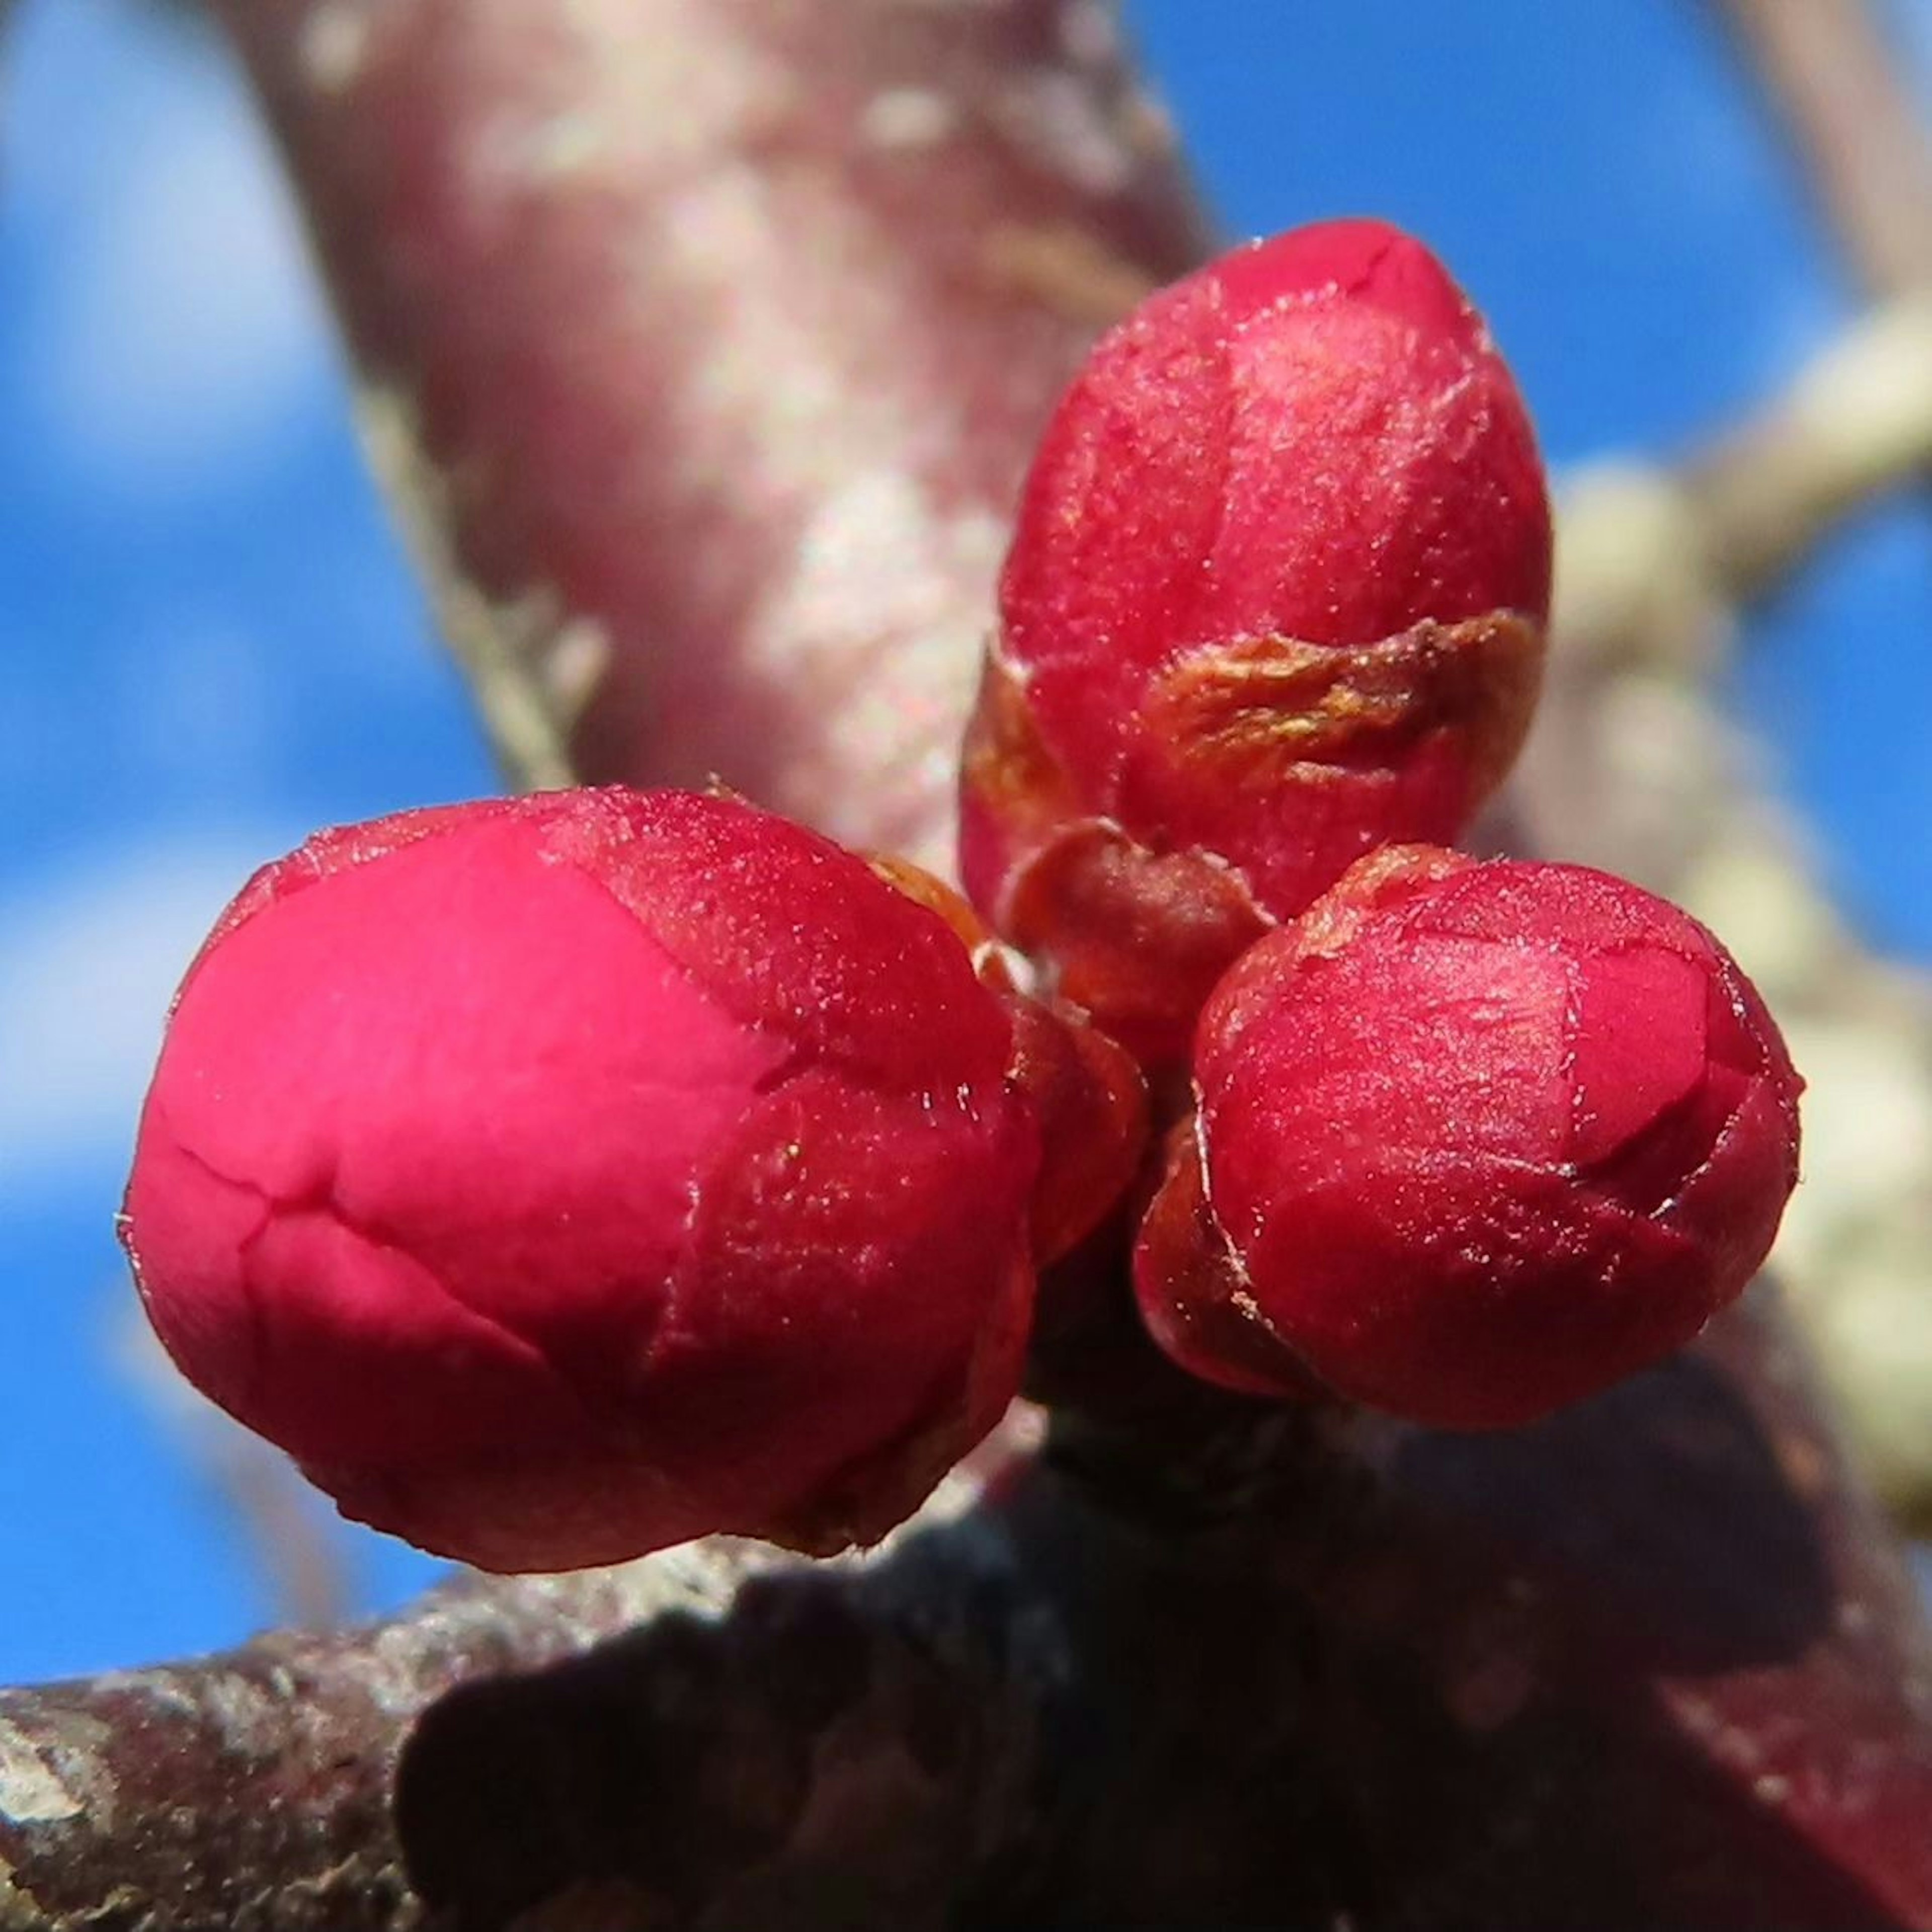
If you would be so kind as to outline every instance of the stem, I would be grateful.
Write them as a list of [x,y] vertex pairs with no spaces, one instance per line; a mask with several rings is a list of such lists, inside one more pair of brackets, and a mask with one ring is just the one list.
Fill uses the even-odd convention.
[[1357,1422],[1336,1434],[1232,1405],[1182,1454],[1240,1474],[1190,1504],[1144,1436],[1095,1460],[1093,1437],[992,1471],[992,1499],[962,1516],[962,1485],[867,1563],[818,1566],[721,1543],[580,1578],[455,1586],[399,1621],[337,1640],[274,1635],[222,1659],[0,1696],[1,1925],[74,1931],[106,1923],[334,1928],[599,1924],[832,1928],[1204,1924],[1518,1928],[1858,1928],[1932,1925],[1932,1733],[1913,1699],[1932,1657],[1882,1532],[1813,1418],[1802,1368],[1762,1301],[1685,1357],[1533,1431],[1460,1439]]
[[1932,465],[1932,290],[1923,290],[1871,312],[1804,368],[1774,406],[1688,463],[1679,473],[1696,538],[1716,590],[1732,604],[1761,596],[1784,578],[1847,517],[1876,498],[1911,482]]

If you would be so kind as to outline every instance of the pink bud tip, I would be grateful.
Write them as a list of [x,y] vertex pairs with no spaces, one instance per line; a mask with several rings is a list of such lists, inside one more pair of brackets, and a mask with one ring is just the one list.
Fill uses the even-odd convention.
[[1031,1295],[1028,1215],[1039,1153],[1034,1114],[1008,1078],[1013,1028],[945,922],[826,841],[733,800],[611,790],[481,802],[326,833],[256,876],[218,925],[179,993],[141,1124],[123,1231],[149,1317],[187,1377],[241,1420],[284,1448],[346,1513],[441,1552],[496,1570],[555,1569],[618,1560],[710,1532],[742,1532],[823,1551],[882,1535],[998,1418],[1016,1388]]
[[1626,882],[1580,867],[1469,860],[1412,848],[1364,860],[1300,920],[1260,942],[1221,985],[1202,1016],[1196,1048],[1197,1120],[1142,1230],[1136,1271],[1144,1317],[1171,1355],[1205,1378],[1254,1392],[1307,1394],[1312,1385],[1427,1424],[1470,1430],[1520,1424],[1600,1389],[1678,1348],[1742,1291],[1768,1252],[1798,1172],[1799,1080],[1755,990],[1721,946],[1689,916]]
[[1237,251],[1156,296],[1100,342],[1058,407],[1028,478],[1000,589],[1002,624],[968,742],[962,790],[962,870],[970,892],[1009,939],[1055,963],[1064,993],[1153,1058],[1174,1056],[1214,980],[1267,924],[1296,914],[1360,856],[1388,840],[1453,838],[1512,762],[1534,705],[1550,595],[1551,524],[1543,474],[1522,403],[1478,315],[1422,244],[1379,222],[1346,221],[1307,227]]

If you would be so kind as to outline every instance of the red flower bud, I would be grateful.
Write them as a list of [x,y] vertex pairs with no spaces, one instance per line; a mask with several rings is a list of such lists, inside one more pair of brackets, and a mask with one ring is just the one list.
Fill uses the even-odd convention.
[[1197,1115],[1143,1228],[1136,1271],[1144,1317],[1171,1355],[1206,1378],[1254,1392],[1307,1394],[1313,1378],[1346,1397],[1432,1425],[1474,1429],[1519,1424],[1601,1388],[1678,1347],[1743,1288],[1768,1252],[1797,1173],[1798,1079],[1759,997],[1732,960],[1690,916],[1624,881],[1580,867],[1472,860],[1426,848],[1394,849],[1361,862],[1298,922],[1261,940],[1220,986],[1202,1016],[1196,1049]]
[[1360,855],[1389,839],[1450,839],[1508,767],[1526,728],[1538,684],[1550,589],[1550,520],[1542,473],[1522,404],[1478,316],[1422,245],[1378,222],[1313,226],[1236,252],[1156,296],[1101,341],[1058,408],[1029,476],[1000,589],[1002,624],[968,742],[962,796],[962,870],[970,892],[1006,937],[1056,964],[1061,990],[1127,1042],[1158,1058],[1178,1054],[1202,999],[1242,947],[1274,920],[1296,914]]
[[998,1417],[1016,1388],[1031,1294],[1028,1226],[1040,1148],[1033,1110],[1008,1078],[1015,1028],[945,922],[826,841],[734,800],[612,790],[485,802],[327,832],[257,875],[224,916],[184,982],[142,1122],[123,1229],[146,1306],[187,1376],[238,1419],[284,1447],[349,1514],[489,1568],[558,1568],[614,1560],[714,1531],[752,1534],[820,1551],[874,1538],[903,1517]]

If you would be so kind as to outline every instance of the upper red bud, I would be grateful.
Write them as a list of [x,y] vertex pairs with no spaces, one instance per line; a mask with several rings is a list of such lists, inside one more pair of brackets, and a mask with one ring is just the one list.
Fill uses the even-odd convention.
[[1388,839],[1453,838],[1508,767],[1526,730],[1538,686],[1550,592],[1550,523],[1543,475],[1522,402],[1478,314],[1421,244],[1379,222],[1312,226],[1237,251],[1156,296],[1100,342],[1060,405],[1030,473],[1000,589],[1001,630],[967,746],[962,862],[969,891],[1010,939],[1055,962],[1066,994],[1150,1053],[1175,1053],[1208,988],[1249,938],[1303,908],[1361,854]]
[[184,982],[142,1121],[124,1231],[149,1315],[178,1364],[214,1400],[288,1450],[349,1514],[485,1568],[556,1568],[614,1560],[712,1531],[754,1534],[820,1550],[880,1535],[992,1424],[1016,1388],[1032,1290],[1028,1228],[1040,1147],[1033,1109],[1010,1077],[1015,1027],[944,921],[827,842],[734,800],[615,790],[488,801],[326,833],[256,876],[225,916]]
[[1300,921],[1262,940],[1228,976],[1202,1015],[1196,1043],[1197,1121],[1144,1228],[1136,1270],[1144,1310],[1156,1336],[1184,1366],[1247,1390],[1306,1393],[1313,1378],[1342,1396],[1437,1426],[1478,1429],[1522,1423],[1605,1386],[1678,1347],[1743,1288],[1768,1252],[1797,1174],[1798,1082],[1774,1024],[1737,965],[1690,916],[1623,881],[1580,867],[1471,860],[1409,848],[1364,860]]

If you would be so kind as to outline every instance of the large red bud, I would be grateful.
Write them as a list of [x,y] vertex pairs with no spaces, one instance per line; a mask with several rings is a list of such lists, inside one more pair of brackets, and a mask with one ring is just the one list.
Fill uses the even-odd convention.
[[743,1532],[820,1552],[875,1539],[906,1515],[1000,1415],[1016,1388],[1033,1292],[1029,1226],[1040,1153],[1034,1111],[1010,1077],[1014,1025],[944,920],[826,841],[734,800],[612,789],[476,802],[325,833],[257,875],[224,917],[182,986],[142,1120],[123,1231],[149,1316],[175,1361],[204,1393],[289,1453],[348,1514],[487,1568],[553,1569],[618,1560],[707,1532]]

